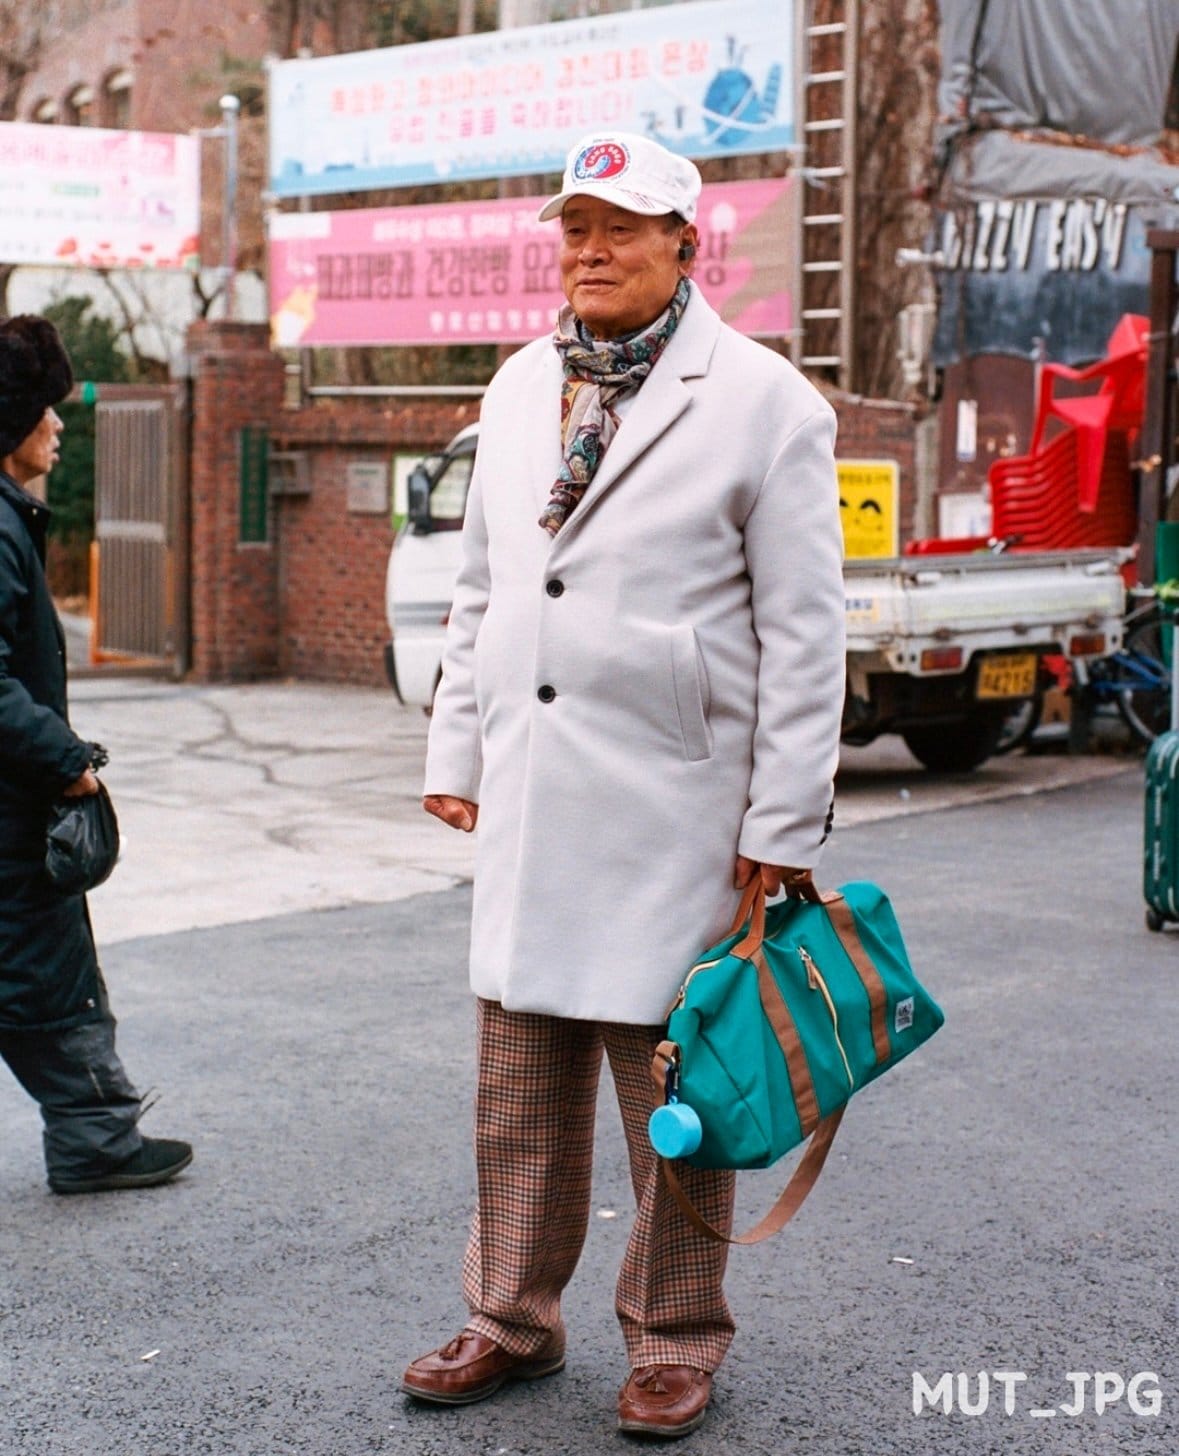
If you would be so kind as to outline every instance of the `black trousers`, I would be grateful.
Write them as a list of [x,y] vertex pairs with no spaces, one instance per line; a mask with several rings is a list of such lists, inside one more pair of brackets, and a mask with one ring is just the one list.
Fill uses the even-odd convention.
[[97,1175],[133,1155],[143,1143],[138,1127],[142,1099],[128,1077],[115,1048],[116,1023],[103,999],[101,1018],[63,1031],[0,1031],[0,1055],[32,1098],[39,1103],[44,1126],[43,1143],[47,1174],[77,1177]]

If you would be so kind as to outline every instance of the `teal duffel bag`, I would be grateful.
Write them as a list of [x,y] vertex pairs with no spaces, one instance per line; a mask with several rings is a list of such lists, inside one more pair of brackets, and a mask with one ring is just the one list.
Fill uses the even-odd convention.
[[[814,1185],[849,1098],[928,1039],[943,1023],[943,1012],[915,978],[890,901],[876,884],[856,881],[820,894],[809,880],[802,886],[806,898],[790,898],[767,907],[758,877],[742,899],[732,931],[691,968],[670,1011],[666,1036],[652,1064],[660,1104],[651,1118],[651,1141],[663,1159],[664,1174],[685,1213],[700,1230],[730,1242],[753,1243],[784,1226]],[[766,1168],[810,1137],[808,1149],[776,1207],[747,1235],[731,1240],[706,1224],[684,1195],[671,1162],[677,1157],[704,1168]]]

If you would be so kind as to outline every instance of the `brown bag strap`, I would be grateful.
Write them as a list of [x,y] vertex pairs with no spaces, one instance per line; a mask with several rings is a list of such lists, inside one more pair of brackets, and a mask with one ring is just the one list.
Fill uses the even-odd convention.
[[[697,1231],[714,1240],[734,1244],[755,1244],[781,1230],[802,1205],[820,1175],[847,1104],[821,1118],[797,1030],[761,952],[765,931],[766,901],[759,875],[755,875],[744,892],[730,934],[749,924],[749,931],[730,953],[753,962],[757,970],[762,1008],[782,1050],[804,1133],[812,1132],[806,1151],[782,1193],[767,1215],[743,1236],[730,1237],[717,1230],[700,1215],[683,1188],[670,1161],[659,1159],[667,1185],[684,1215]],[[882,979],[863,946],[850,908],[840,891],[818,891],[809,875],[785,887],[788,893],[822,905],[868,994],[875,1053],[879,1062],[886,1059],[890,1051],[886,1020],[886,994]],[[678,1046],[665,1040],[657,1049],[651,1068],[659,1106],[664,1100],[668,1067],[678,1057]]]
[[729,933],[736,933],[749,924],[748,934],[732,947],[731,953],[747,960],[764,939],[766,908],[764,891],[761,886],[759,874],[755,874],[743,894]]
[[887,991],[879,972],[865,950],[852,912],[844,897],[837,891],[826,891],[821,898],[831,923],[839,939],[867,993],[870,1007],[870,1021],[877,1064],[887,1061],[891,1053],[887,1022]]
[[[749,923],[749,930],[746,936],[733,947],[730,953],[749,960],[765,939],[766,899],[758,868],[744,891],[729,932],[736,933]],[[822,903],[823,898],[814,883],[811,871],[801,871],[798,878],[784,882],[783,887],[788,897],[805,899],[814,903]]]
[[797,1212],[815,1184],[822,1170],[845,1109],[842,1105],[820,1121],[809,1141],[805,1152],[784,1190],[768,1213],[746,1233],[735,1236],[727,1235],[710,1224],[697,1210],[684,1190],[671,1162],[661,1158],[660,1165],[668,1187],[685,1218],[702,1235],[714,1241],[737,1245],[751,1245],[762,1241],[781,1230]]
[[[822,905],[868,996],[874,1049],[878,1064],[886,1061],[891,1054],[887,1023],[887,992],[879,972],[864,948],[851,908],[838,890],[818,891],[808,873],[806,879],[784,886],[789,895]],[[748,920],[750,929],[743,939],[733,946],[731,954],[754,962],[764,940],[766,912],[765,896],[759,878],[756,874],[743,894],[730,934],[740,929]]]
[[679,1054],[679,1048],[677,1044],[668,1040],[663,1040],[657,1046],[652,1063],[652,1073],[655,1089],[655,1104],[656,1109],[664,1104],[667,1092],[667,1077],[670,1068],[676,1064]]

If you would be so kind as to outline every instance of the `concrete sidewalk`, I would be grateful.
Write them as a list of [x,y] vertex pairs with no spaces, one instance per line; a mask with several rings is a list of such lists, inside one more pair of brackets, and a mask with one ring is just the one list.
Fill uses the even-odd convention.
[[295,911],[384,902],[457,884],[473,872],[474,842],[431,819],[419,808],[426,721],[420,711],[401,708],[388,692],[344,686],[284,683],[214,688],[179,686],[135,679],[87,678],[71,688],[71,715],[76,731],[109,747],[112,760],[104,775],[117,807],[124,841],[123,857],[111,879],[90,898],[99,946],[130,937],[272,917]]
[[[99,946],[138,936],[261,919],[293,912],[387,902],[464,882],[473,872],[475,841],[425,816],[419,804],[428,720],[419,710],[400,707],[389,691],[301,682],[215,687],[166,684],[143,679],[102,676],[79,679],[71,687],[71,715],[78,733],[106,744],[113,758],[104,775],[114,797],[124,837],[124,856],[111,879],[90,898]],[[918,766],[898,739],[885,739],[864,749],[845,749],[838,792],[835,839],[859,823],[910,817],[957,805],[1017,798],[1117,774],[1127,761],[1117,756],[1019,755],[993,760],[971,775],[933,776]]]

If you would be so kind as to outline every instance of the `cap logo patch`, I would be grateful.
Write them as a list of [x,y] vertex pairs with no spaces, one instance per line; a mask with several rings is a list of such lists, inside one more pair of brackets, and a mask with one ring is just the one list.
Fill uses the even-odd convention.
[[630,159],[628,150],[620,143],[613,141],[593,143],[584,148],[574,160],[572,175],[577,182],[602,182],[618,177],[627,169]]

